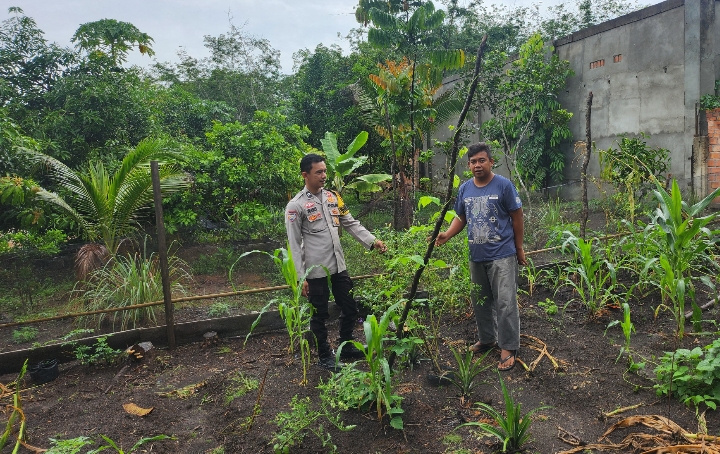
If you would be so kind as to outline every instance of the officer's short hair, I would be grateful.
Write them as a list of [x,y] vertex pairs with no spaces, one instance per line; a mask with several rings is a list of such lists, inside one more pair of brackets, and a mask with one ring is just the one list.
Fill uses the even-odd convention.
[[311,153],[306,155],[301,159],[300,164],[300,168],[301,172],[310,172],[314,163],[325,162],[325,158],[317,154]]

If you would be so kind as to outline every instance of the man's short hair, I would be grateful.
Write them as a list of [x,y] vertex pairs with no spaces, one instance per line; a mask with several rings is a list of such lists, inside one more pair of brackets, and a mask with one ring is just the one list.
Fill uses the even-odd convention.
[[467,153],[468,161],[473,156],[481,152],[486,152],[488,157],[492,161],[494,161],[491,151],[490,146],[485,142],[479,142],[469,146]]
[[300,168],[301,172],[310,172],[314,163],[325,162],[325,158],[317,154],[311,153],[306,155],[301,159],[300,164]]

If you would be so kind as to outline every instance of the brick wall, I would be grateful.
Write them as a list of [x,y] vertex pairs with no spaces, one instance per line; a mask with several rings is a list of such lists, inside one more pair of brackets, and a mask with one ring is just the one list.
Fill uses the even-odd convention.
[[[709,153],[707,163],[708,187],[710,193],[720,186],[720,109],[706,110],[706,116],[708,128],[708,133]],[[714,201],[718,202],[719,198]]]

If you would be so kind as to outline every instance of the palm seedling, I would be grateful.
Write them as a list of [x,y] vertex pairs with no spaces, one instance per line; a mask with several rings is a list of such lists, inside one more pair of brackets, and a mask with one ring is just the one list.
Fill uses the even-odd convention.
[[521,404],[515,402],[500,376],[500,380],[505,406],[505,414],[500,413],[491,406],[482,402],[475,403],[477,406],[491,417],[495,421],[496,425],[490,424],[483,422],[472,422],[466,423],[460,426],[477,426],[484,432],[497,438],[502,444],[502,452],[514,452],[520,449],[530,438],[529,428],[532,421],[531,416],[538,411],[551,407],[543,406],[534,409],[523,415],[521,411]]
[[[79,252],[77,259],[105,263],[110,256],[115,255],[123,239],[137,230],[137,216],[141,210],[151,205],[153,200],[153,189],[149,161],[159,161],[160,186],[164,195],[184,189],[189,185],[189,179],[177,164],[183,160],[182,152],[167,139],[145,139],[127,153],[116,172],[111,175],[101,161],[89,163],[85,171],[75,171],[53,157],[26,149],[22,150],[30,159],[44,167],[61,192],[57,193],[41,189],[37,195],[39,199],[59,207],[76,222],[86,239],[92,242]],[[79,261],[79,269],[88,268]]]

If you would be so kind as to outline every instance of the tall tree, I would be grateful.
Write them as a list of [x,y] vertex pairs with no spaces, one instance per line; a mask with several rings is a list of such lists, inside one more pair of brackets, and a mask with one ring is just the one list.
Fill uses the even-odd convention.
[[86,23],[79,26],[72,38],[72,42],[76,43],[76,47],[89,53],[92,57],[106,59],[113,65],[120,65],[126,61],[128,52],[136,47],[140,53],[150,56],[155,55],[151,45],[154,40],[146,33],[142,32],[133,24],[112,19],[104,19]]
[[394,138],[395,130],[391,125],[387,128],[399,177],[393,181],[397,183],[394,223],[396,230],[411,227],[414,202],[409,186],[413,179],[413,170],[419,154],[418,146],[420,135],[415,123],[430,111],[418,108],[418,100],[416,96],[416,88],[422,85],[429,89],[440,82],[445,71],[463,68],[465,61],[465,53],[460,49],[447,49],[442,47],[439,32],[445,18],[445,11],[437,10],[431,1],[425,2],[361,0],[356,13],[356,18],[359,22],[370,25],[368,32],[368,41],[374,46],[387,49],[408,59],[406,67],[393,74],[389,61],[386,82],[391,82],[399,76],[403,78],[407,76],[409,83],[405,103],[391,106],[393,99],[388,97],[381,99],[385,94],[391,94],[394,90],[388,90],[389,86],[383,87],[382,74],[374,81],[376,86],[382,88],[378,99],[381,109],[385,109],[385,118],[389,119],[389,110],[393,108],[404,110],[408,119],[408,126],[407,140],[399,140],[396,148]]
[[278,50],[272,47],[269,41],[249,34],[240,27],[235,26],[229,17],[229,32],[215,36],[206,35],[203,40],[211,55],[207,58],[197,59],[183,51],[179,52],[180,63],[175,65],[167,63],[156,64],[154,68],[158,78],[162,81],[178,84],[203,99],[215,101],[222,101],[236,109],[236,119],[242,122],[251,121],[256,110],[270,111],[276,109],[281,103],[282,76]]
[[333,131],[341,142],[350,141],[361,132],[361,127],[356,120],[357,110],[354,104],[352,93],[347,87],[355,81],[353,70],[355,59],[349,56],[343,56],[341,49],[337,46],[326,47],[320,43],[312,52],[306,49],[294,53],[296,72],[292,77],[293,86],[290,92],[291,120],[300,125],[306,126],[311,130],[307,142],[319,148],[326,131]]
[[75,55],[69,50],[47,42],[33,19],[24,15],[23,10],[17,7],[11,7],[8,11],[13,16],[0,22],[0,105],[6,107],[15,120],[23,124],[26,117],[32,117],[33,113],[45,107],[43,95],[52,88],[62,76],[65,69],[75,62]]
[[482,133],[486,139],[498,141],[502,148],[504,161],[516,181],[526,193],[543,183],[561,178],[565,162],[563,154],[559,148],[560,142],[571,137],[568,123],[572,114],[561,107],[557,97],[559,90],[565,86],[566,78],[572,74],[567,61],[560,60],[550,47],[544,45],[541,35],[536,32],[521,48],[517,58],[508,64],[508,56],[504,52],[492,51],[484,63],[482,81],[478,88],[480,102],[489,109],[493,117],[482,125]]

